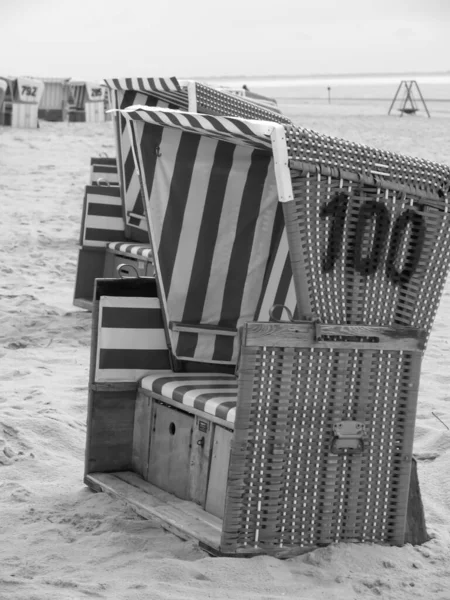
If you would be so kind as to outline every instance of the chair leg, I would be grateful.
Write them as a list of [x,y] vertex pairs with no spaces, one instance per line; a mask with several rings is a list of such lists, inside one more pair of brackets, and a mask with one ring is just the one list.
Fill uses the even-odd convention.
[[426,530],[426,525],[424,512],[419,483],[417,471],[417,462],[414,456],[411,465],[411,474],[407,513],[407,519],[405,535],[405,542],[414,545],[420,545],[426,542],[430,539]]

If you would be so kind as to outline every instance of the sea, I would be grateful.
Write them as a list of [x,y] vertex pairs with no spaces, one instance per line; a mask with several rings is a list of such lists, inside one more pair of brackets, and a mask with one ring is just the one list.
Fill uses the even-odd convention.
[[[450,116],[450,71],[437,73],[408,73],[339,75],[281,76],[244,76],[220,78],[208,78],[207,81],[213,85],[237,87],[247,86],[250,90],[276,99],[280,106],[288,109],[296,105],[306,105],[311,102],[317,105],[333,105],[345,112],[346,107],[353,112],[356,106],[364,114],[385,114],[392,108],[392,115],[402,107],[406,96],[406,88],[402,82],[416,82],[411,89],[411,96],[418,115],[428,116],[427,109],[431,116]],[[392,103],[397,95],[396,102]]]

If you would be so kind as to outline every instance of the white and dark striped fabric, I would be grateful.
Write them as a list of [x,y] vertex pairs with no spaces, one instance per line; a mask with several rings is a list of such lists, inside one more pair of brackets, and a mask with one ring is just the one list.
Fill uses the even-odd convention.
[[[106,79],[105,83],[111,91],[114,98],[115,107],[122,110],[130,106],[139,105],[162,108],[188,110],[190,103],[197,106],[196,112],[217,115],[225,115],[287,123],[292,121],[270,110],[266,110],[246,100],[212,88],[203,84],[195,83],[192,87],[188,87],[188,82],[180,82],[173,76],[172,78],[136,78]],[[120,168],[120,174],[125,210],[126,225],[130,228],[127,232],[131,240],[135,238],[134,228],[143,233],[135,241],[144,241],[148,235],[147,219],[145,218],[138,174],[135,168],[129,139],[124,117],[120,116],[117,120],[117,128],[116,135]],[[196,98],[190,98],[193,93]]]
[[71,85],[69,86],[71,101],[72,99],[72,106],[77,109],[83,109],[86,99],[86,87],[84,83],[79,85]]
[[132,256],[140,257],[148,259],[151,259],[152,253],[151,246],[147,244],[133,244],[118,242],[112,242],[107,244],[107,248],[115,251]]
[[207,373],[174,373],[168,374],[164,372],[159,373],[155,372],[143,378],[140,384],[141,388],[177,402],[187,407],[194,408],[233,424],[235,420],[238,386],[237,379],[231,375]]
[[257,149],[271,150],[272,146],[270,135],[273,128],[270,122],[245,120],[232,117],[206,115],[179,111],[156,109],[136,105],[121,111],[123,115],[135,120],[163,127],[174,127],[188,133],[192,133],[241,145],[250,146]]
[[[250,138],[259,125],[248,121],[239,121],[238,144],[221,139],[227,124],[236,132],[235,119],[215,118],[218,134],[216,138],[172,125],[171,118],[197,121],[210,118],[181,113],[164,113],[171,126],[161,126],[156,119],[147,124],[133,110],[131,124],[150,224],[155,266],[167,321],[189,325],[213,326],[226,329],[223,334],[205,329],[200,332],[170,330],[172,352],[180,359],[227,364],[236,362],[238,343],[231,333],[244,323],[253,320],[260,297],[270,251],[278,202],[272,155],[257,139],[254,146],[240,144],[242,132]],[[163,111],[153,111],[158,117]]]
[[95,165],[95,164],[91,166],[91,171],[90,175],[91,181],[91,185],[102,185],[106,184],[115,185],[119,185],[119,177],[117,167],[105,165]]
[[[118,149],[119,165],[123,199],[126,223],[131,228],[135,228],[142,232],[144,239],[148,239],[148,230],[140,186],[139,175],[136,169],[128,130],[126,126],[126,119],[120,114],[116,121],[116,138]],[[130,85],[138,85],[135,80],[106,80],[111,85],[116,85],[113,91],[116,107],[120,109],[125,109],[131,105],[140,104],[152,107],[169,108],[178,108],[178,105],[174,105],[159,99],[153,95],[149,95],[148,90],[141,92],[126,88],[126,82]],[[130,238],[133,239],[133,230],[127,232]],[[122,88],[120,83],[122,81]]]
[[297,318],[297,304],[292,269],[289,252],[287,236],[283,217],[281,204],[279,204],[277,210],[273,232],[270,254],[270,260],[268,261],[261,294],[254,320],[257,321],[272,321],[274,318],[286,320],[286,315],[281,308],[276,308],[272,316],[270,311],[275,304],[280,307],[285,306],[289,309],[294,318]]
[[125,241],[125,224],[122,212],[122,206],[119,186],[109,186],[97,185],[95,186],[86,186],[80,238],[80,245],[83,247],[105,247],[110,240]]
[[173,77],[171,78],[117,78],[105,79],[106,86],[113,90],[139,92],[144,93],[153,97],[159,99],[168,104],[172,104],[181,109],[188,110],[188,95],[187,88],[181,85],[177,78]]
[[95,382],[137,382],[144,376],[155,370],[159,371],[166,370],[170,374],[169,352],[168,352],[160,303],[158,298],[101,296],[99,304],[98,337],[95,376]]

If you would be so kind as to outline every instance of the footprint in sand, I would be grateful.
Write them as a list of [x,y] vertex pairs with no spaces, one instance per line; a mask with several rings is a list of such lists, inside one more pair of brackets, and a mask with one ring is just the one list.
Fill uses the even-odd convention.
[[18,430],[13,427],[8,425],[5,423],[0,423],[0,466],[7,466],[19,460],[23,460],[29,458],[34,458],[34,454],[30,451],[30,447],[25,443],[18,438],[20,438]]

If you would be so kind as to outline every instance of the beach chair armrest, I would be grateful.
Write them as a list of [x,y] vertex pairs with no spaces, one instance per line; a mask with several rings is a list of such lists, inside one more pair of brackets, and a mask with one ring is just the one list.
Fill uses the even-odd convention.
[[192,324],[174,321],[170,321],[169,328],[174,332],[197,333],[209,333],[212,335],[222,335],[235,337],[237,334],[237,328],[219,326],[215,325],[205,324]]

